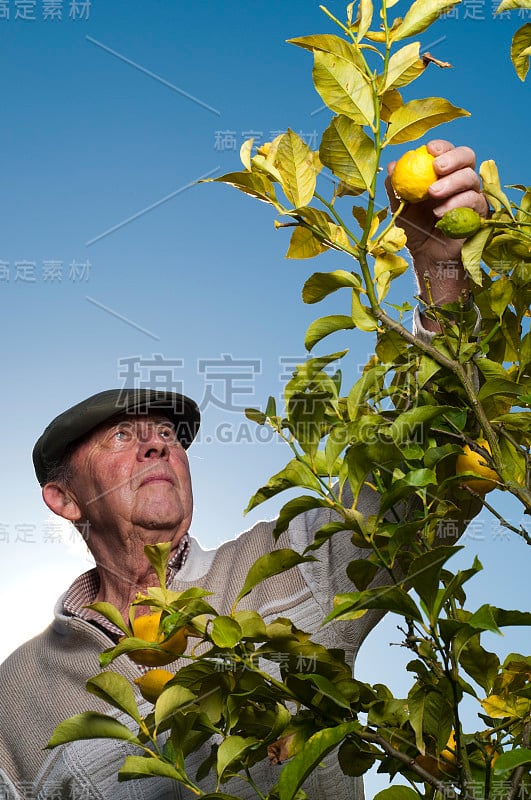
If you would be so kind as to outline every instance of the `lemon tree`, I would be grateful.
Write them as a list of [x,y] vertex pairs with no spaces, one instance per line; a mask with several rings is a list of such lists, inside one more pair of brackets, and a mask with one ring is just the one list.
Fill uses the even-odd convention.
[[[160,612],[157,629],[146,641],[134,635],[135,607],[128,625],[109,607],[97,607],[125,632],[123,640],[100,657],[104,668],[120,655],[149,651],[162,656],[177,632],[186,632],[187,646],[171,677],[154,674],[142,681],[146,698],[153,682],[154,710],[144,717],[117,675],[92,679],[87,688],[130,716],[140,754],[126,758],[119,779],[163,774],[173,778],[199,797],[227,797],[222,788],[229,776],[241,778],[263,800],[303,800],[305,779],[328,753],[337,753],[337,769],[356,777],[374,767],[407,783],[380,791],[378,800],[460,797],[513,800],[531,791],[531,655],[512,653],[503,660],[484,646],[484,634],[520,625],[528,637],[531,613],[490,604],[468,608],[465,586],[483,568],[476,557],[467,569],[452,571],[456,532],[482,508],[522,541],[523,557],[531,539],[528,528],[506,521],[491,498],[493,486],[513,496],[525,514],[531,514],[531,328],[531,188],[522,184],[503,186],[494,160],[485,160],[478,171],[492,211],[486,220],[463,208],[441,219],[439,232],[464,240],[462,258],[474,290],[475,308],[461,301],[439,307],[429,297],[424,313],[439,325],[433,341],[417,337],[402,321],[413,304],[389,302],[392,283],[410,267],[405,256],[407,206],[422,199],[434,178],[432,160],[421,140],[436,127],[467,115],[466,110],[442,97],[410,97],[410,87],[422,73],[446,66],[421,53],[417,36],[459,0],[416,0],[398,16],[394,2],[349,2],[344,22],[325,10],[335,32],[296,38],[290,42],[312,56],[314,87],[332,115],[315,152],[291,129],[256,148],[251,138],[241,149],[242,168],[215,179],[269,205],[277,213],[276,227],[291,234],[286,257],[306,261],[331,250],[346,263],[327,271],[312,271],[303,285],[302,299],[312,305],[335,296],[339,312],[313,320],[303,337],[311,358],[297,367],[285,390],[282,410],[271,397],[263,409],[248,409],[247,416],[259,425],[269,425],[289,448],[289,462],[251,497],[249,510],[288,488],[302,492],[282,507],[274,533],[279,536],[300,513],[317,508],[330,509],[332,521],[319,530],[305,553],[281,549],[262,557],[252,568],[230,614],[220,615],[200,588],[175,595],[164,588],[166,548],[147,549],[161,583],[136,601]],[[395,697],[387,686],[356,681],[340,653],[319,646],[284,618],[267,624],[254,611],[241,611],[239,604],[260,581],[318,556],[321,545],[346,530],[362,554],[344,566],[355,590],[338,596],[322,624],[354,620],[374,609],[398,616],[411,657],[407,670],[412,682],[405,697]],[[366,334],[375,350],[358,379],[345,388],[340,363],[345,351],[315,354],[329,335],[356,329]],[[419,145],[396,162],[393,183],[399,200],[382,209],[375,199],[385,164],[395,160],[392,148],[412,142]],[[188,774],[185,757],[215,736],[216,743],[199,773],[215,775],[216,793],[204,795],[197,776]],[[509,48],[518,79],[525,80],[531,51],[531,25],[525,24],[515,34]],[[248,769],[263,760],[282,765],[278,783],[269,791],[252,783]],[[85,736],[85,718],[59,725],[49,746]],[[357,509],[358,496],[369,486],[376,501],[367,519]],[[303,674],[296,660],[310,648],[316,655],[315,672]],[[285,660],[276,679],[262,664],[273,653]],[[476,727],[464,725],[463,700],[476,706]],[[115,719],[100,725],[94,735],[116,737]],[[527,0],[503,0],[497,11],[526,6]],[[229,678],[217,669],[225,659],[233,666]],[[374,576],[385,577],[373,588]]]

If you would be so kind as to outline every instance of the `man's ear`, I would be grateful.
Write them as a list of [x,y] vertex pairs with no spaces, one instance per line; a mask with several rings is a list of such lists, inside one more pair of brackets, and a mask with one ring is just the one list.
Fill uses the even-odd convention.
[[74,495],[61,484],[57,482],[48,482],[42,489],[43,500],[50,510],[56,514],[72,522],[78,521],[81,517],[81,511]]

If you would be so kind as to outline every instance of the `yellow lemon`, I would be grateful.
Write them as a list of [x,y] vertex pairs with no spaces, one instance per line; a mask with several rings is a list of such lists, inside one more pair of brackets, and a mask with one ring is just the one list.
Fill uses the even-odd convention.
[[391,177],[391,182],[395,191],[400,198],[411,203],[416,203],[428,198],[428,187],[438,179],[433,166],[434,157],[428,152],[427,147],[424,145],[417,149],[406,152],[397,162]]
[[134,681],[139,687],[142,695],[145,699],[154,704],[163,690],[166,684],[175,676],[168,670],[156,668],[149,671]]
[[159,631],[161,610],[136,617],[132,626],[134,636],[148,642],[154,642],[161,643],[162,652],[146,649],[141,649],[130,652],[129,656],[134,662],[142,665],[159,667],[170,663],[183,653],[187,645],[187,637],[185,627],[178,629],[167,641],[163,641],[165,637]]
[[494,745],[490,744],[486,744],[485,749],[487,755],[490,759],[490,764],[492,768],[499,756],[499,753]]
[[[469,473],[473,473],[484,480],[475,480],[467,477],[463,482],[463,485],[468,487],[479,494],[485,494],[497,487],[499,479],[498,473],[487,465],[483,456],[473,450],[466,444],[463,448],[463,454],[458,456],[456,460],[456,474],[459,475]],[[490,447],[487,441],[483,439],[479,439],[477,443],[490,454]]]
[[417,764],[428,772],[434,777],[439,779],[446,773],[454,771],[457,762],[455,733],[452,729],[446,745],[441,752],[439,757],[427,754],[417,756],[415,760]]
[[447,743],[445,747],[440,754],[444,761],[450,764],[455,764],[457,760],[456,751],[456,741],[455,732],[456,731],[452,730],[448,739]]

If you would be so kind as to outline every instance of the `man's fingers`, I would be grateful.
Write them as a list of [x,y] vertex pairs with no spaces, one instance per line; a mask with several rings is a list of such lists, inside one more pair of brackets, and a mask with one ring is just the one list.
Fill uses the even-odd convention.
[[441,204],[434,207],[433,212],[435,216],[442,217],[444,213],[453,209],[466,207],[474,210],[485,218],[488,214],[488,206],[484,196],[481,193],[471,190],[452,195]]
[[455,149],[453,144],[446,140],[441,140],[435,139],[429,141],[426,146],[430,154],[437,157],[451,150]]
[[480,187],[479,178],[472,168],[468,167],[456,171],[438,180],[430,186],[429,192],[431,197],[437,199],[442,199],[457,194],[468,191],[473,191],[478,192]]
[[470,168],[473,170],[475,168],[476,158],[475,153],[471,148],[464,146],[460,146],[447,151],[436,157],[433,163],[434,168],[437,174],[442,176],[461,169]]

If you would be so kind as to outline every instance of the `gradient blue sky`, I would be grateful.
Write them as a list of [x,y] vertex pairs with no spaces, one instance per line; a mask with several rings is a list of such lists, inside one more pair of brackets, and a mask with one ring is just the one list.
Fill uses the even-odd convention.
[[[0,2],[0,91],[3,111],[0,132],[1,217],[0,272],[5,460],[0,523],[0,563],[3,607],[19,609],[2,632],[0,659],[48,621],[55,598],[88,563],[84,552],[50,517],[41,501],[30,458],[32,444],[52,417],[88,394],[122,384],[128,359],[136,360],[139,380],[148,380],[149,362],[161,355],[172,380],[205,406],[202,438],[190,451],[196,502],[193,532],[206,546],[214,546],[258,518],[275,514],[274,502],[243,520],[242,511],[250,495],[289,456],[281,444],[259,441],[260,431],[242,418],[243,406],[264,404],[268,394],[279,396],[290,360],[303,358],[303,331],[320,309],[303,307],[299,297],[303,280],[315,269],[345,265],[336,255],[308,262],[285,262],[288,234],[274,229],[270,209],[221,185],[193,185],[199,178],[239,169],[238,150],[246,133],[264,141],[290,126],[313,144],[331,118],[311,85],[311,56],[284,41],[296,35],[335,31],[316,3],[305,0],[254,2],[95,0],[89,6],[65,2]],[[530,118],[529,85],[520,83],[508,59],[511,36],[531,12],[494,19],[490,0],[465,0],[452,18],[441,20],[421,37],[422,49],[453,65],[453,70],[430,69],[411,87],[411,98],[442,94],[473,115],[436,130],[436,135],[475,147],[479,161],[495,157],[504,183],[531,183],[528,164]],[[486,568],[470,595],[508,607],[522,607],[528,599],[525,545],[484,517],[464,538],[463,564],[478,554]],[[369,680],[392,681],[404,659],[398,647],[389,651],[388,640],[399,641],[395,621],[386,620],[360,658],[359,675]],[[372,337],[355,333],[325,342],[321,352],[350,347],[344,370],[356,373],[372,350]],[[522,520],[521,511],[503,499],[502,507],[514,523]],[[411,275],[399,283],[404,298],[415,293]],[[517,631],[508,635],[502,649],[521,648]],[[344,2],[329,2],[329,9],[343,18]],[[45,18],[53,6],[62,9],[62,19]],[[407,146],[388,154],[394,158]]]

